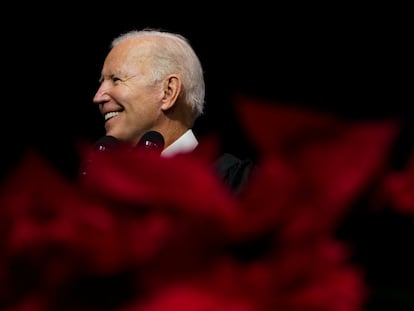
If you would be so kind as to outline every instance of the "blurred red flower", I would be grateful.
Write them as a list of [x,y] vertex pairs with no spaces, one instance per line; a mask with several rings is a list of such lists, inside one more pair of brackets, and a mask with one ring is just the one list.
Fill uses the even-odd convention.
[[396,122],[348,122],[326,114],[265,104],[248,98],[239,98],[235,103],[242,121],[260,153],[259,163],[246,188],[237,197],[230,192],[201,157],[191,154],[167,158],[141,152],[133,152],[122,149],[95,155],[93,166],[86,175],[74,182],[67,181],[36,153],[29,153],[5,183],[0,192],[0,228],[2,235],[0,243],[0,306],[2,310],[94,310],[153,311],[163,310],[214,311],[228,310],[241,311],[315,311],[362,311],[368,292],[363,269],[351,262],[352,247],[335,238],[335,228],[367,184],[384,170],[388,152],[398,129]]

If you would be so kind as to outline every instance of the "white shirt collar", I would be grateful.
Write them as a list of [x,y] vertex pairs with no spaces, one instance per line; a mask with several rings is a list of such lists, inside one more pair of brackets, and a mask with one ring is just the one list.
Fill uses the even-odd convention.
[[161,156],[164,157],[170,157],[175,155],[179,153],[185,153],[193,151],[197,146],[198,145],[198,141],[195,136],[192,130],[190,129],[189,129],[180,137],[170,145],[161,152]]

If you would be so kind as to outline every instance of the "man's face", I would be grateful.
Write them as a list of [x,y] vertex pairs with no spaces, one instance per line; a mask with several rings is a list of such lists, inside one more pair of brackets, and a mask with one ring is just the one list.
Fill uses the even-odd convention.
[[162,83],[155,85],[148,85],[147,73],[150,68],[149,58],[150,50],[146,43],[145,39],[139,39],[128,40],[119,44],[110,51],[106,58],[102,69],[101,78],[101,84],[94,97],[93,102],[98,105],[101,113],[105,119],[105,123],[106,135],[111,135],[121,140],[135,145],[139,140],[142,135],[156,125],[161,115],[161,99],[163,96]]

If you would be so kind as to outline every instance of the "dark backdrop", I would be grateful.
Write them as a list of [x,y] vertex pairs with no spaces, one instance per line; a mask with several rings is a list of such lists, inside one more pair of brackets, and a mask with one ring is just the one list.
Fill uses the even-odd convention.
[[196,130],[200,135],[218,130],[229,149],[242,154],[249,150],[230,100],[236,93],[333,112],[351,118],[374,118],[394,115],[410,119],[412,96],[408,93],[410,72],[408,62],[409,48],[411,40],[410,22],[405,8],[347,6],[349,7],[299,7],[287,10],[279,7],[256,4],[229,6],[225,11],[221,6],[208,4],[179,8],[157,3],[153,7],[127,4],[87,9],[82,5],[60,3],[55,5],[36,4],[11,7],[4,11],[8,18],[3,27],[3,84],[4,116],[1,129],[5,139],[5,170],[27,147],[39,149],[53,162],[64,168],[73,165],[73,141],[79,138],[94,141],[104,133],[101,118],[91,100],[97,88],[101,66],[113,37],[132,28],[153,27],[179,32],[189,38],[204,65],[207,89],[206,113],[197,124]]

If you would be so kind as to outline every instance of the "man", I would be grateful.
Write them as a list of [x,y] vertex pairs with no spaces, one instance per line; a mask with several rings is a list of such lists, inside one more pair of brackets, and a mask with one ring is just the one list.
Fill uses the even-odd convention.
[[[112,41],[110,50],[104,62],[101,74],[100,85],[92,101],[97,104],[105,122],[106,136],[133,146],[138,146],[146,133],[158,133],[161,138],[160,147],[161,156],[168,157],[181,153],[191,152],[197,147],[199,143],[192,130],[195,121],[204,111],[205,85],[202,66],[198,57],[186,38],[181,35],[153,29],[131,30],[119,36]],[[245,183],[253,164],[249,161],[243,161],[230,154],[224,154],[213,165],[223,178],[235,191],[239,191]]]

